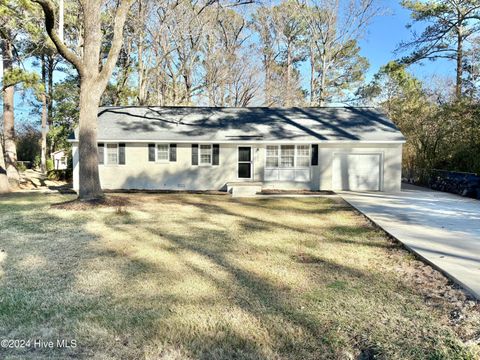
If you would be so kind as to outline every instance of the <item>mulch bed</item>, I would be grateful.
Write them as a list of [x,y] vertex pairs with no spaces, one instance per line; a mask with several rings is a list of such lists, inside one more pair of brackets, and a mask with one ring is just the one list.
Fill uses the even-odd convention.
[[[130,199],[120,195],[123,194],[142,194],[147,195],[152,194],[192,194],[215,195],[228,195],[228,193],[223,191],[185,191],[163,190],[104,190],[104,193],[108,195],[101,199],[87,201],[76,199],[60,203],[51,204],[51,208],[66,210],[88,210],[94,208],[121,208],[132,205],[132,200],[135,205],[138,199],[134,198]],[[116,196],[112,194],[119,194],[120,196]]]
[[161,190],[127,189],[119,189],[117,190],[104,190],[104,193],[115,194],[115,193],[122,194],[138,193],[143,194],[193,194],[216,195],[230,195],[226,191],[210,190]]
[[314,191],[310,190],[290,190],[270,189],[263,189],[262,191],[257,194],[264,195],[286,194],[307,195],[335,195],[335,192],[331,191],[323,190]]
[[93,208],[106,207],[110,207],[119,208],[130,205],[130,200],[124,197],[114,196],[106,196],[106,197],[96,200],[85,201],[77,199],[60,203],[51,204],[51,208],[57,209],[68,210],[88,210]]

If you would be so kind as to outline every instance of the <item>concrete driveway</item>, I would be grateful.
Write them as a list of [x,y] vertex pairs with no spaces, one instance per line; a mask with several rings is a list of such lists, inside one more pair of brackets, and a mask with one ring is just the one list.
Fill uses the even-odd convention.
[[407,247],[441,270],[477,298],[480,299],[480,201],[409,185],[405,185],[400,193],[391,194],[374,192],[343,192],[339,193],[345,200],[401,242]]

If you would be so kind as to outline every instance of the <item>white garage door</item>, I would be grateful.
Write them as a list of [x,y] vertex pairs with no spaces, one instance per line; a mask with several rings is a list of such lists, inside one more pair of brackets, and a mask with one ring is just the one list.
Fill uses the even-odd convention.
[[343,190],[362,191],[371,190],[376,191],[381,190],[381,154],[375,153],[364,153],[360,154],[346,153],[337,153],[333,155],[332,182],[333,190]]

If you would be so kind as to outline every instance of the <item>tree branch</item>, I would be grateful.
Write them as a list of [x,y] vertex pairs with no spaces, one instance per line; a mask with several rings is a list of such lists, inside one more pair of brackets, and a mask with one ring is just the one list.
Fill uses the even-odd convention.
[[69,62],[76,68],[80,76],[83,77],[85,73],[85,68],[81,58],[79,57],[66,46],[59,37],[56,33],[54,29],[55,25],[55,10],[53,5],[50,0],[30,0],[33,2],[38,4],[42,7],[45,17],[45,27],[48,34],[50,38],[53,42],[58,52]]
[[[122,47],[123,39],[123,31],[125,22],[130,8],[134,0],[122,0],[116,12],[114,23],[113,36],[111,48],[110,48],[107,59],[99,75],[99,79],[103,84],[107,83],[112,73],[118,58],[119,53]],[[44,0],[33,0],[36,1],[46,1]]]

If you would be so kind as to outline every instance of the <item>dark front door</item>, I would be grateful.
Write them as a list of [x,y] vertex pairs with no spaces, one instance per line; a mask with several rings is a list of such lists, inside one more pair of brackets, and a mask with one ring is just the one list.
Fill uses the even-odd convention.
[[242,178],[251,179],[252,175],[252,151],[251,147],[247,146],[241,146],[239,147],[238,148],[238,178]]

